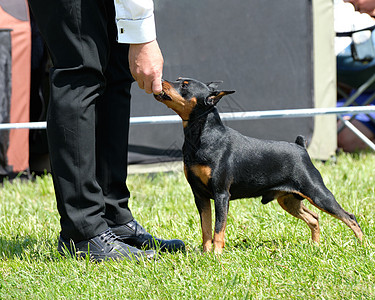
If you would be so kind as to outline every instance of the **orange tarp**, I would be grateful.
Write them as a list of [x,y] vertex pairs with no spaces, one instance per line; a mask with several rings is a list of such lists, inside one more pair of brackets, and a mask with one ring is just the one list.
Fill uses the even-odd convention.
[[[5,12],[0,5],[0,28],[12,29],[11,35],[12,53],[12,85],[11,98],[10,123],[29,122],[30,92],[31,55],[31,31],[29,21],[22,21]],[[9,145],[7,154],[8,158],[8,163],[12,168],[14,172],[19,172],[28,169],[29,163],[29,130],[25,129],[10,130]]]

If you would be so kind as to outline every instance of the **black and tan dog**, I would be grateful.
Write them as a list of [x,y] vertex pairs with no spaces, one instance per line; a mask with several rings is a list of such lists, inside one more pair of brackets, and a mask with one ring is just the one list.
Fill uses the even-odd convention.
[[162,81],[163,93],[154,97],[173,110],[182,118],[185,137],[183,151],[185,174],[193,192],[201,220],[204,251],[210,251],[212,246],[211,204],[210,199],[214,199],[215,207],[215,216],[214,249],[215,253],[221,253],[224,246],[224,237],[230,200],[242,198],[261,197],[263,205],[276,198],[282,208],[294,216],[305,221],[311,230],[313,242],[319,242],[320,232],[317,214],[304,206],[302,200],[307,199],[311,204],[341,220],[353,230],[358,239],[362,240],[363,234],[354,215],[343,210],[332,194],[326,187],[319,172],[313,165],[305,148],[305,139],[301,136],[297,137],[295,143],[261,140],[244,136],[234,130],[223,125],[215,106],[222,97],[235,91],[223,91],[217,90],[218,84],[214,82],[209,84],[205,84],[193,79],[179,78],[176,82]]

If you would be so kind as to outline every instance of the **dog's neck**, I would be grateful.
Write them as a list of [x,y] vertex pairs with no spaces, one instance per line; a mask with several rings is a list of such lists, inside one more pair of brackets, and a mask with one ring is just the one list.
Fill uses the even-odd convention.
[[212,106],[211,108],[207,110],[197,109],[193,110],[189,116],[189,120],[183,120],[184,124],[184,131],[185,135],[191,133],[189,132],[194,132],[201,131],[205,128],[210,127],[224,126],[221,120],[220,116],[216,107]]
[[185,156],[188,152],[190,156],[191,155],[196,152],[196,149],[199,149],[201,145],[201,137],[204,132],[209,132],[213,130],[224,130],[225,128],[221,120],[218,112],[215,106],[213,108],[208,111],[203,112],[198,110],[195,111],[190,115],[189,119],[184,127],[184,131],[185,139],[183,149]]

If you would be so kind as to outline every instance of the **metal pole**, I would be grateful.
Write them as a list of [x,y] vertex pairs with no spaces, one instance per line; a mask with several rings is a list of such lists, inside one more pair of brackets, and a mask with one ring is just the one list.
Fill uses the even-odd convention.
[[364,142],[373,150],[375,151],[375,144],[369,139],[360,131],[348,120],[345,120],[342,116],[338,116],[338,117],[343,123],[343,124],[347,127]]
[[[333,114],[340,115],[348,113],[350,114],[367,113],[375,112],[375,106],[358,106],[354,107],[345,107],[323,108],[292,109],[261,111],[237,112],[231,112],[219,113],[223,121],[236,120],[249,120],[260,119],[283,118],[290,118],[313,117],[319,115],[328,115]],[[130,117],[130,124],[134,125],[147,124],[172,124],[181,122],[181,118],[176,115],[167,115],[163,116],[132,117]],[[46,129],[46,122],[33,122],[31,123],[8,123],[0,124],[0,130],[19,129]]]
[[[352,114],[365,113],[375,112],[375,106],[358,106],[356,107],[345,107],[323,108],[294,109],[262,111],[238,112],[232,112],[220,113],[221,118],[225,121],[234,120],[247,120],[260,119],[283,118],[290,118],[311,117],[319,115],[325,115],[334,114],[339,115],[348,113]],[[138,117],[134,117],[130,118],[130,124],[166,124],[177,123],[181,121],[181,117],[174,115],[162,116]]]

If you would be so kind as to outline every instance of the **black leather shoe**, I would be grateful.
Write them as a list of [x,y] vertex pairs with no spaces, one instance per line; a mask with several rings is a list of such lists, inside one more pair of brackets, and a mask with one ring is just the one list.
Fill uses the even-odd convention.
[[62,255],[70,255],[73,257],[86,257],[88,254],[93,260],[98,262],[111,259],[114,260],[118,259],[121,260],[125,259],[138,261],[142,258],[153,259],[156,253],[156,252],[152,250],[142,251],[124,243],[113,233],[111,229],[107,229],[106,231],[90,239],[76,243],[72,241],[65,241],[60,235],[58,243],[58,252]]
[[136,221],[134,220],[126,224],[114,227],[111,227],[112,231],[120,238],[122,242],[141,249],[151,249],[170,252],[183,251],[185,250],[185,245],[183,241],[177,239],[169,240],[164,240],[157,238],[146,232],[146,230]]

